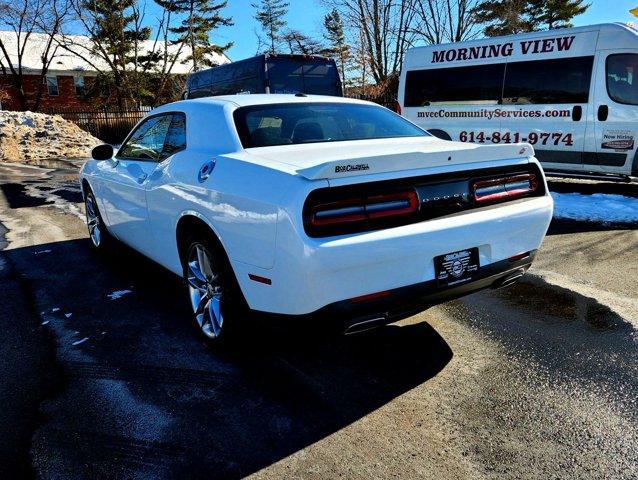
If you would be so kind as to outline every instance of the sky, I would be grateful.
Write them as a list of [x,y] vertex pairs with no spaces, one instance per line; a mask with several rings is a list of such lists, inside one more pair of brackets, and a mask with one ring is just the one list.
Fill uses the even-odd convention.
[[[235,45],[226,53],[232,60],[237,60],[256,55],[257,41],[256,32],[260,32],[260,26],[254,18],[255,9],[250,5],[258,0],[228,0],[228,5],[223,13],[233,18],[234,26],[221,28],[214,32],[211,40],[219,44],[223,44],[233,41]],[[638,6],[638,0],[589,0],[592,5],[585,14],[574,18],[573,23],[578,26],[609,22],[628,22],[635,21],[638,25],[638,19],[627,11]],[[326,11],[320,0],[287,0],[290,4],[289,11],[286,17],[289,26],[317,38],[321,38],[323,17]],[[150,20],[157,11],[152,0],[147,0],[148,11],[147,18],[151,24]]]

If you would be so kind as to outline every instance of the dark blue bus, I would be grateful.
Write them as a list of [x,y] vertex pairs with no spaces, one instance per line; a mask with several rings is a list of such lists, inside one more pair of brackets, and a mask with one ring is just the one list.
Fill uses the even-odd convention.
[[325,57],[302,55],[264,54],[255,57],[195,72],[189,75],[183,98],[196,98],[210,96],[262,93],[301,93],[336,96],[343,96],[342,86],[335,60]]

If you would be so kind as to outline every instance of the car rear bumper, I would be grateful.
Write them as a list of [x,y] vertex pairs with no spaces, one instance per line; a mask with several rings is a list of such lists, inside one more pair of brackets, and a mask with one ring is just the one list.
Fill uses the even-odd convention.
[[[273,269],[263,269],[230,260],[250,309],[259,311],[287,315],[301,315],[315,313],[327,306],[365,295],[422,285],[429,293],[432,289],[430,282],[435,280],[434,257],[470,248],[479,248],[480,275],[507,274],[507,270],[493,272],[506,265],[499,263],[524,252],[533,252],[539,248],[551,221],[553,205],[550,195],[546,195],[483,208],[400,227],[326,239],[314,239],[300,236],[297,230],[280,225],[277,243],[277,257]],[[250,275],[268,279],[270,284],[251,281]],[[402,295],[387,301],[399,304],[404,301]],[[465,285],[458,292],[466,291]]]
[[524,257],[513,260],[503,260],[483,267],[480,272],[472,281],[453,287],[440,287],[436,280],[432,280],[384,292],[383,296],[375,298],[345,300],[328,305],[312,313],[303,315],[278,315],[265,312],[253,311],[254,315],[263,320],[270,320],[300,322],[320,322],[324,325],[327,321],[334,327],[342,330],[346,333],[353,333],[400,320],[416,314],[432,306],[488,288],[502,288],[514,283],[522,277],[532,264],[537,251],[530,251]]

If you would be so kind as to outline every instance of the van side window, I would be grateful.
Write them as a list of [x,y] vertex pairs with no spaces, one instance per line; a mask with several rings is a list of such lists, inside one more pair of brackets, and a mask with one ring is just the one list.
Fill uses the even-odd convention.
[[545,104],[588,103],[590,83],[593,61],[593,56],[507,63],[503,94],[503,104]]
[[497,104],[500,98],[504,71],[504,64],[490,64],[486,65],[412,71],[407,72],[405,92],[405,107],[412,107],[424,106],[434,104],[454,103],[461,104]]
[[615,54],[607,56],[606,65],[606,82],[608,94],[613,101],[624,104],[638,105],[638,79],[636,78],[638,74],[638,54],[631,54]]

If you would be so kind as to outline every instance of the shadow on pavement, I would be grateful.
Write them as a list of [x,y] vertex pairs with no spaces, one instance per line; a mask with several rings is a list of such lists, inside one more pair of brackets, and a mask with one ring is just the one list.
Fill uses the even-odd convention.
[[[313,329],[289,330],[258,325],[224,352],[207,350],[199,341],[188,320],[188,308],[180,279],[125,247],[106,255],[98,255],[89,248],[89,240],[75,240],[7,251],[19,271],[28,274],[28,282],[38,309],[57,339],[57,353],[67,380],[65,390],[42,405],[46,420],[33,439],[32,453],[36,474],[46,478],[71,476],[130,477],[140,475],[176,478],[238,478],[260,470],[341,429],[438,374],[453,357],[447,342],[426,323],[403,326],[391,325],[356,337],[330,336]],[[112,301],[107,294],[124,289],[132,292]]]

